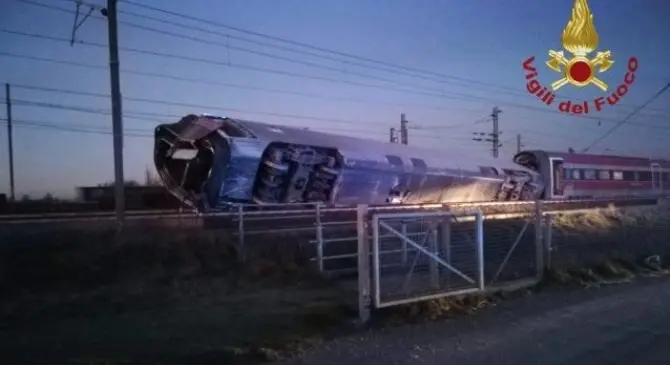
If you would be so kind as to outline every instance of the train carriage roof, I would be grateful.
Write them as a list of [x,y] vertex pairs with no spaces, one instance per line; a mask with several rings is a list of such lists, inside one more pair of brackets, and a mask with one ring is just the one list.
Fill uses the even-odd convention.
[[665,168],[670,168],[670,161],[662,159],[658,159],[650,157],[611,155],[605,155],[578,153],[562,152],[538,150],[527,150],[516,154],[515,158],[521,155],[530,153],[541,159],[552,157],[557,157],[561,158],[566,162],[578,164],[598,165],[619,166],[623,166],[634,167],[632,166],[648,167],[653,163],[657,163]]

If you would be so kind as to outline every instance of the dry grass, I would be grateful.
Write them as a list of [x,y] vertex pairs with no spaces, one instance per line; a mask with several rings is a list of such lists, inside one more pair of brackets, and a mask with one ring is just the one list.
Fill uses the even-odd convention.
[[[14,238],[23,244],[0,247],[0,350],[7,354],[5,358],[18,357],[12,364],[35,363],[33,356],[51,356],[71,363],[166,364],[179,363],[246,364],[298,354],[322,341],[324,337],[342,330],[350,331],[349,321],[355,314],[341,303],[346,294],[312,273],[308,266],[308,248],[301,245],[295,237],[260,237],[248,242],[248,263],[240,263],[235,239],[227,232],[187,230],[137,230],[120,236],[112,231],[78,229],[55,232],[28,231]],[[551,280],[541,287],[576,283],[588,286],[612,284],[629,281],[638,275],[664,275],[665,254],[657,250],[666,247],[656,236],[641,234],[659,226],[670,227],[669,210],[637,209],[624,212],[605,210],[592,213],[558,215],[554,221],[556,231],[565,233],[557,254],[578,252],[572,264],[548,273]],[[376,317],[382,325],[409,323],[474,313],[496,303],[499,295],[447,298],[382,310]],[[627,258],[615,252],[628,250],[632,253]],[[58,338],[60,347],[56,348],[52,338]],[[643,247],[639,253],[629,247]],[[639,243],[655,241],[656,246]],[[530,291],[522,290],[517,294],[526,295]]]
[[578,229],[586,232],[597,231],[608,231],[623,227],[634,227],[660,225],[666,225],[670,229],[670,222],[668,222],[670,215],[670,208],[663,206],[653,206],[649,207],[639,207],[624,209],[614,209],[610,208],[593,210],[586,213],[572,213],[568,212],[560,214],[556,214],[554,220],[554,227],[558,229]]
[[630,261],[635,261],[639,257],[658,255],[664,259],[670,252],[670,209],[666,207],[646,207],[621,210],[606,209],[585,213],[566,213],[553,216],[552,239],[553,249],[551,253],[553,267],[568,268],[589,267],[599,265],[608,260],[615,259]]
[[[294,239],[274,239],[255,243],[246,263],[240,263],[235,240],[225,232],[178,231],[168,230],[134,231],[119,235],[111,231],[65,230],[46,234],[33,231],[12,238],[23,242],[0,248],[0,341],[2,349],[17,358],[16,363],[32,363],[34,354],[50,354],[69,363],[85,363],[94,358],[122,360],[128,363],[209,363],[246,364],[299,351],[325,333],[342,325],[353,315],[341,302],[346,295],[313,273],[308,267],[305,253]],[[30,345],[18,346],[16,336],[26,330]],[[61,349],[54,349],[52,338],[59,338]],[[130,357],[123,359],[116,359],[119,350]]]

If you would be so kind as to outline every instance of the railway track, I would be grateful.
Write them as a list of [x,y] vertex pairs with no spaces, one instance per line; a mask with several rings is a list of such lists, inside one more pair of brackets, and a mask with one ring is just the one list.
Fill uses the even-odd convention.
[[[317,209],[313,206],[296,204],[288,205],[259,206],[255,205],[243,206],[241,210],[226,212],[199,214],[175,210],[157,210],[129,211],[125,212],[126,220],[133,221],[195,219],[213,220],[227,225],[238,221],[241,213],[245,216],[244,220],[253,222],[255,217],[261,217],[271,215],[281,215],[297,219],[313,219]],[[0,224],[76,222],[87,221],[113,221],[117,218],[112,210],[102,212],[80,212],[33,214],[8,214],[0,215]],[[651,206],[659,203],[659,198],[640,198],[636,199],[611,199],[560,201],[543,201],[543,211],[562,211],[606,208],[611,206],[619,208],[637,206]],[[445,205],[452,210],[479,208],[486,215],[509,213],[521,213],[528,212],[535,207],[533,202],[495,202],[461,203]],[[321,214],[327,220],[355,219],[357,209],[349,207],[320,207]],[[418,206],[393,206],[373,207],[386,211],[399,211],[418,208],[435,209],[444,205],[436,205]],[[281,223],[281,218],[276,220]]]

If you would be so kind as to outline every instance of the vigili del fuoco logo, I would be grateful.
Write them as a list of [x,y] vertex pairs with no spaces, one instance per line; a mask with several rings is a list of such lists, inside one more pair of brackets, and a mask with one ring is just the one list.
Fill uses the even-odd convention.
[[571,85],[578,88],[596,87],[607,93],[590,101],[577,101],[565,100],[559,102],[557,108],[562,112],[576,114],[588,114],[591,110],[600,111],[608,105],[612,106],[618,103],[627,93],[635,78],[635,73],[638,67],[638,61],[634,56],[628,60],[627,69],[622,81],[615,89],[609,90],[609,86],[603,81],[597,77],[597,73],[602,73],[608,71],[614,63],[611,50],[597,51],[594,55],[590,55],[598,48],[599,36],[594,25],[593,16],[588,6],[587,0],[575,0],[570,19],[562,34],[561,43],[564,50],[548,50],[549,59],[545,63],[548,69],[559,74],[559,78],[548,87],[544,86],[537,80],[538,72],[534,65],[535,57],[530,57],[522,63],[527,82],[526,87],[528,92],[547,105],[554,105],[556,97],[555,91],[567,85]]

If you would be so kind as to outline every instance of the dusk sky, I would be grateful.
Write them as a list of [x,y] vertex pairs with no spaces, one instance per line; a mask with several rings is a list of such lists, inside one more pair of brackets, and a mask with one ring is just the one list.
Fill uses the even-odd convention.
[[[145,168],[152,165],[152,128],[159,123],[173,122],[185,114],[205,112],[388,141],[389,127],[398,127],[401,112],[406,114],[411,126],[409,143],[438,149],[450,144],[479,154],[490,154],[490,145],[471,140],[474,132],[491,132],[491,108],[499,106],[503,146],[500,159],[509,159],[516,150],[516,134],[520,132],[525,148],[566,151],[570,147],[581,151],[670,83],[670,0],[589,0],[600,42],[597,50],[611,50],[615,66],[597,77],[610,85],[607,94],[593,86],[579,89],[569,85],[558,91],[557,101],[549,107],[527,92],[522,62],[534,54],[541,84],[548,85],[561,77],[544,65],[549,49],[561,50],[561,34],[569,19],[573,0],[506,1],[498,0],[190,0],[119,0],[119,41],[125,136],[125,178],[142,181]],[[106,19],[96,9],[77,31],[75,46],[69,44],[76,2],[65,0],[0,0],[0,82],[12,84],[16,194],[74,196],[74,186],[94,185],[113,180],[113,170]],[[670,91],[661,95],[604,140],[591,148],[589,152],[670,158]],[[590,100],[611,93],[623,82],[629,57],[640,60],[634,83],[619,103],[583,117],[556,112],[559,100]],[[0,121],[0,192],[9,192],[6,121]],[[171,15],[136,5],[150,6],[187,16]],[[104,0],[88,0],[100,9]],[[381,61],[374,63],[343,54]],[[46,9],[37,3],[65,10]],[[15,32],[40,35],[32,38]],[[5,104],[0,114],[5,119]]]

